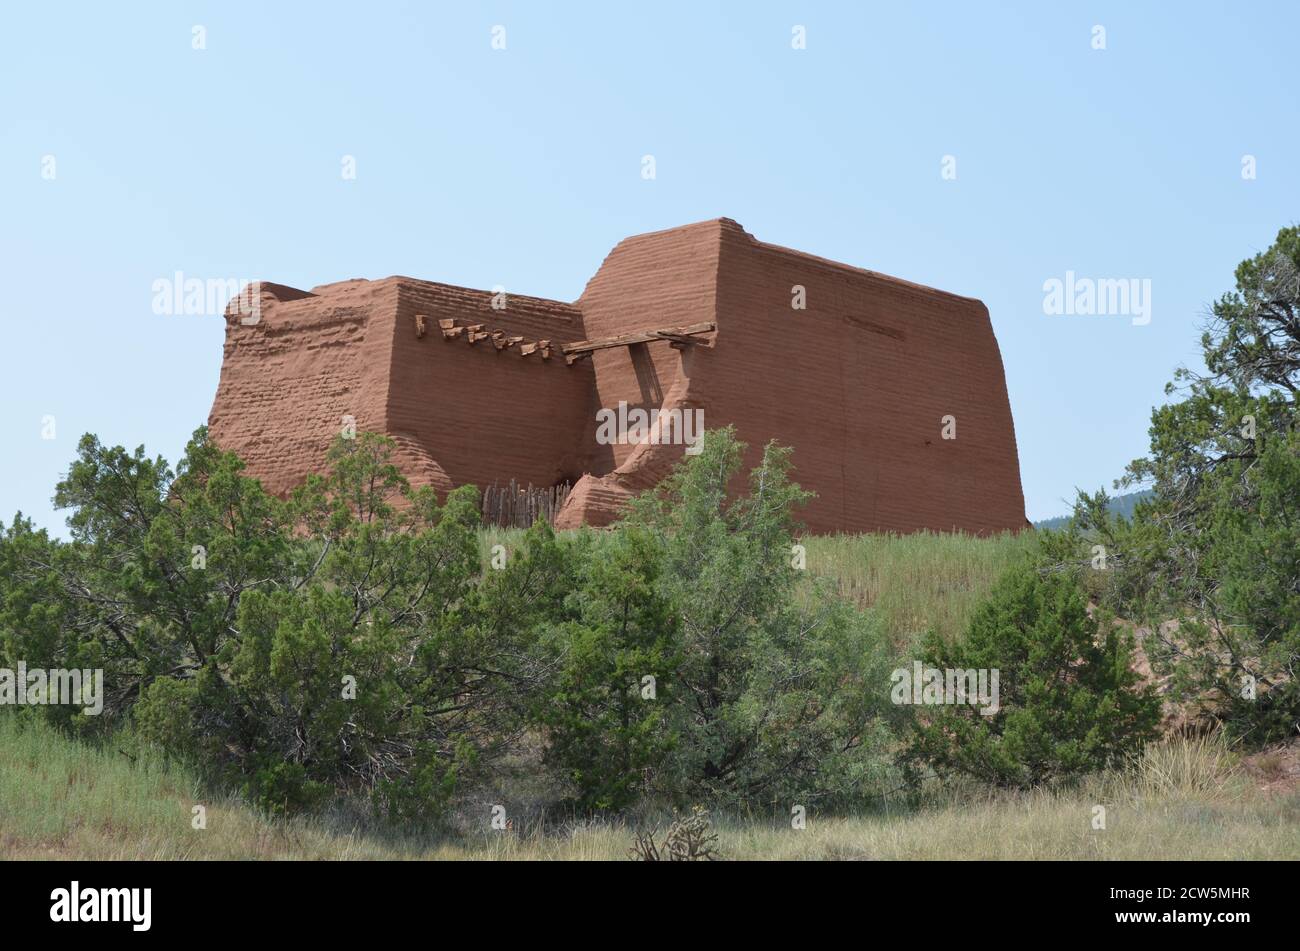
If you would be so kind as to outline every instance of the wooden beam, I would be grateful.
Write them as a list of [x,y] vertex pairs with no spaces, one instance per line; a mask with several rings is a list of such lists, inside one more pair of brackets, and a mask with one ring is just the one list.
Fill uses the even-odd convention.
[[644,330],[608,338],[585,340],[563,345],[561,349],[570,365],[593,351],[661,340],[694,342],[689,340],[692,336],[712,332],[717,328],[715,322],[702,322],[686,326]]
[[[471,346],[482,340],[490,339],[497,351],[505,350],[517,347],[522,356],[526,357],[536,353],[544,360],[549,360],[552,355],[552,344],[550,340],[542,340],[525,343],[525,337],[517,335],[507,335],[506,331],[497,329],[486,329],[483,323],[458,325],[458,319],[450,318],[440,318],[438,322],[443,338],[449,340],[463,337]],[[424,325],[426,318],[422,315],[417,315],[417,334]]]
[[452,318],[439,318],[438,323],[442,336],[446,340],[450,340],[455,339],[465,334],[466,328],[462,326],[456,326],[456,320]]

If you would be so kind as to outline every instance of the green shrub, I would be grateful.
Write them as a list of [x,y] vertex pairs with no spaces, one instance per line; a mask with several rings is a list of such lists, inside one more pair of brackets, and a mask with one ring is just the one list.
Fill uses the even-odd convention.
[[673,743],[650,787],[660,796],[682,805],[706,802],[751,808],[765,803],[787,814],[793,804],[853,802],[878,793],[887,765],[889,706],[873,687],[885,666],[884,637],[878,624],[824,591],[803,606],[794,594],[801,573],[794,556],[796,508],[808,495],[790,480],[790,451],[770,443],[749,475],[746,492],[728,494],[740,472],[744,447],[729,428],[707,433],[700,453],[688,459],[656,489],[637,500],[623,530],[644,532],[660,555],[656,587],[674,620],[674,666],[663,692]]
[[[708,434],[701,448],[609,531],[557,535],[542,521],[527,530],[500,566],[480,558],[476,490],[462,486],[440,503],[432,489],[411,490],[391,461],[392,441],[369,433],[335,441],[326,476],[311,476],[289,501],[270,496],[199,430],[178,467],[85,438],[56,498],[70,512],[71,542],[57,543],[18,518],[0,537],[0,652],[51,666],[103,666],[106,680],[105,727],[130,717],[144,741],[158,744],[276,813],[310,809],[329,792],[370,795],[377,811],[399,822],[437,820],[460,795],[500,784],[542,759],[547,784],[583,811],[623,810],[643,802],[759,807],[861,802],[891,778],[894,710],[881,691],[887,656],[881,625],[815,584],[803,585],[794,555],[796,506],[807,496],[789,479],[789,451],[769,445],[740,493],[742,447],[729,429]],[[41,713],[71,724],[68,711],[50,707]]]
[[1030,562],[1010,570],[976,612],[965,635],[950,643],[932,635],[926,642],[924,664],[940,669],[999,671],[999,694],[996,712],[988,715],[977,705],[960,703],[918,708],[916,730],[910,751],[912,760],[970,775],[994,785],[1024,787],[1097,770],[1122,760],[1153,735],[1160,716],[1158,697],[1133,668],[1132,638],[1118,625],[1089,616],[1085,595],[1076,578],[1067,572],[1044,573]]
[[575,788],[578,806],[584,809],[622,809],[635,803],[676,740],[668,718],[677,667],[677,623],[660,589],[660,551],[647,533],[623,526],[600,544],[587,535],[577,558],[581,566],[569,601],[573,614],[541,634],[542,645],[559,661],[556,673],[541,692],[535,712],[536,721],[547,728],[546,763]]
[[[875,686],[886,678],[884,635],[876,622],[821,590],[804,605],[794,594],[801,572],[794,566],[794,509],[806,495],[788,479],[788,451],[770,445],[750,476],[748,492],[732,493],[744,449],[729,429],[709,432],[699,455],[689,458],[607,534],[581,533],[567,548],[573,564],[572,588],[543,627],[537,644],[556,668],[539,690],[534,722],[545,728],[545,761],[583,810],[621,809],[647,799],[684,806],[704,802],[743,808],[775,807],[785,814],[796,804],[855,803],[878,793],[891,773],[892,709]],[[511,562],[513,571],[532,574],[535,558],[557,559],[546,536],[529,540]]]
[[369,433],[338,440],[330,452],[328,477],[311,476],[290,502],[274,498],[244,474],[241,460],[212,446],[200,429],[175,474],[163,462],[84,438],[56,498],[70,513],[71,543],[53,543],[19,518],[0,538],[0,560],[15,570],[0,586],[0,647],[6,656],[57,666],[89,658],[105,669],[105,726],[131,714],[143,738],[195,763],[275,812],[310,808],[330,790],[373,793],[384,812],[406,815],[443,808],[455,783],[478,762],[491,762],[518,731],[518,685],[527,673],[515,664],[511,637],[500,633],[474,596],[479,581],[477,493],[469,487],[451,492],[441,506],[431,488],[412,492],[391,462],[392,441]]
[[246,800],[271,815],[286,816],[318,807],[328,798],[333,789],[329,784],[309,779],[306,768],[300,763],[272,760],[256,765],[240,790]]

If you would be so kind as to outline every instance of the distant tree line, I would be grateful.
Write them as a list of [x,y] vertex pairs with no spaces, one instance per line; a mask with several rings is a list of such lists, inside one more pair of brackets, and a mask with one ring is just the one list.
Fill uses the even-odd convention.
[[[1150,489],[1126,493],[1108,497],[1107,508],[1110,514],[1119,518],[1131,520],[1138,504],[1153,495]],[[1037,521],[1033,523],[1035,528],[1041,531],[1047,530],[1058,531],[1065,529],[1073,518],[1073,514],[1066,514]]]

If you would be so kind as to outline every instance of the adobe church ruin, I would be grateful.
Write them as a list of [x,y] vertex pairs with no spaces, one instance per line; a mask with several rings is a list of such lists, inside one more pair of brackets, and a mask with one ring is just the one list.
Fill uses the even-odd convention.
[[216,444],[239,453],[270,491],[284,494],[320,467],[344,417],[355,417],[357,429],[385,432],[399,444],[395,460],[411,483],[446,490],[461,485],[576,483],[557,519],[557,527],[609,524],[627,498],[661,480],[689,447],[662,441],[623,445],[596,438],[601,409],[701,410],[707,428],[734,424],[753,466],[769,438],[794,448],[795,480],[817,495],[800,513],[811,532],[954,530],[983,533],[1026,526],[1014,431],[999,352],[986,308],[980,302],[757,241],[733,220],[720,219],[626,239],[615,247],[574,304],[522,296],[479,291],[403,277],[345,281],[305,291],[259,284],[260,313],[254,323],[228,308],[223,367],[208,426]]

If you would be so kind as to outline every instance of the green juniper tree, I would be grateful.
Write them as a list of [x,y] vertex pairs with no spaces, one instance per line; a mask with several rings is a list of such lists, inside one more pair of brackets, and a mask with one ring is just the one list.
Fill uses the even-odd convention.
[[925,643],[924,662],[935,669],[998,671],[998,696],[995,710],[965,703],[919,708],[909,755],[913,762],[967,774],[993,785],[1027,787],[1104,768],[1118,762],[1154,735],[1160,714],[1159,700],[1133,667],[1132,638],[1106,616],[1090,616],[1084,589],[1070,572],[1045,571],[1031,560],[1008,571],[975,613],[964,636],[950,643],[931,632]]
[[1235,290],[1216,301],[1201,340],[1205,372],[1180,369],[1166,391],[1182,398],[1152,411],[1149,456],[1132,463],[1121,485],[1148,484],[1155,492],[1136,508],[1132,524],[1105,516],[1105,494],[1080,498],[1075,521],[1088,544],[1103,543],[1112,555],[1103,591],[1111,606],[1146,623],[1151,632],[1144,645],[1158,672],[1168,675],[1175,698],[1202,705],[1236,734],[1257,745],[1298,732],[1300,724],[1300,384],[1300,227],[1282,229],[1272,247],[1238,265]]
[[662,553],[658,586],[676,619],[676,666],[667,695],[674,744],[657,776],[655,791],[671,799],[754,805],[857,800],[878,792],[887,773],[883,748],[889,711],[882,685],[887,677],[882,634],[872,620],[822,591],[813,591],[806,607],[797,595],[801,574],[794,561],[795,509],[808,495],[790,480],[790,451],[769,443],[743,492],[733,492],[744,448],[729,428],[708,432],[701,449],[653,491],[636,500],[627,525],[649,534]]
[[636,803],[676,740],[668,719],[677,668],[677,623],[660,586],[661,550],[647,533],[625,525],[602,540],[585,534],[577,551],[580,568],[564,620],[540,632],[542,644],[557,661],[556,673],[540,696],[535,719],[547,729],[546,762],[577,790],[577,804],[584,810],[623,809]]
[[526,675],[492,638],[463,635],[484,625],[471,617],[479,571],[478,512],[473,488],[455,490],[441,506],[430,488],[412,492],[389,460],[391,441],[368,433],[337,441],[329,455],[330,475],[312,478],[287,502],[267,495],[234,455],[217,450],[199,430],[174,474],[164,462],[85,438],[55,500],[70,511],[71,543],[54,544],[19,518],[0,538],[0,558],[15,569],[0,593],[0,639],[6,656],[57,666],[102,666],[107,682],[106,727],[129,713],[141,735],[240,783],[251,798],[278,809],[307,805],[331,789],[365,791],[394,815],[429,814],[446,801],[459,775],[501,754],[507,737],[518,731],[518,702],[506,698]]
[[439,817],[458,795],[501,785],[539,757],[553,782],[582,810],[625,809],[647,798],[679,805],[706,801],[734,805],[855,802],[877,790],[888,770],[889,719],[883,639],[869,618],[808,585],[792,563],[793,509],[805,496],[788,478],[789,451],[768,446],[745,491],[736,491],[743,448],[728,430],[709,434],[702,450],[609,531],[557,535],[542,521],[525,533],[500,569],[481,564],[476,491],[462,486],[440,502],[431,488],[412,490],[391,462],[392,440],[371,434],[339,439],[329,451],[327,475],[311,476],[287,501],[273,497],[199,430],[174,473],[165,462],[84,438],[56,501],[70,511],[71,541],[56,542],[19,517],[0,536],[0,660],[104,669],[108,696],[103,719],[90,723],[63,707],[43,711],[74,727],[106,730],[129,721],[143,738],[194,761],[273,811],[303,809],[333,794],[367,794],[381,812],[401,821]]

